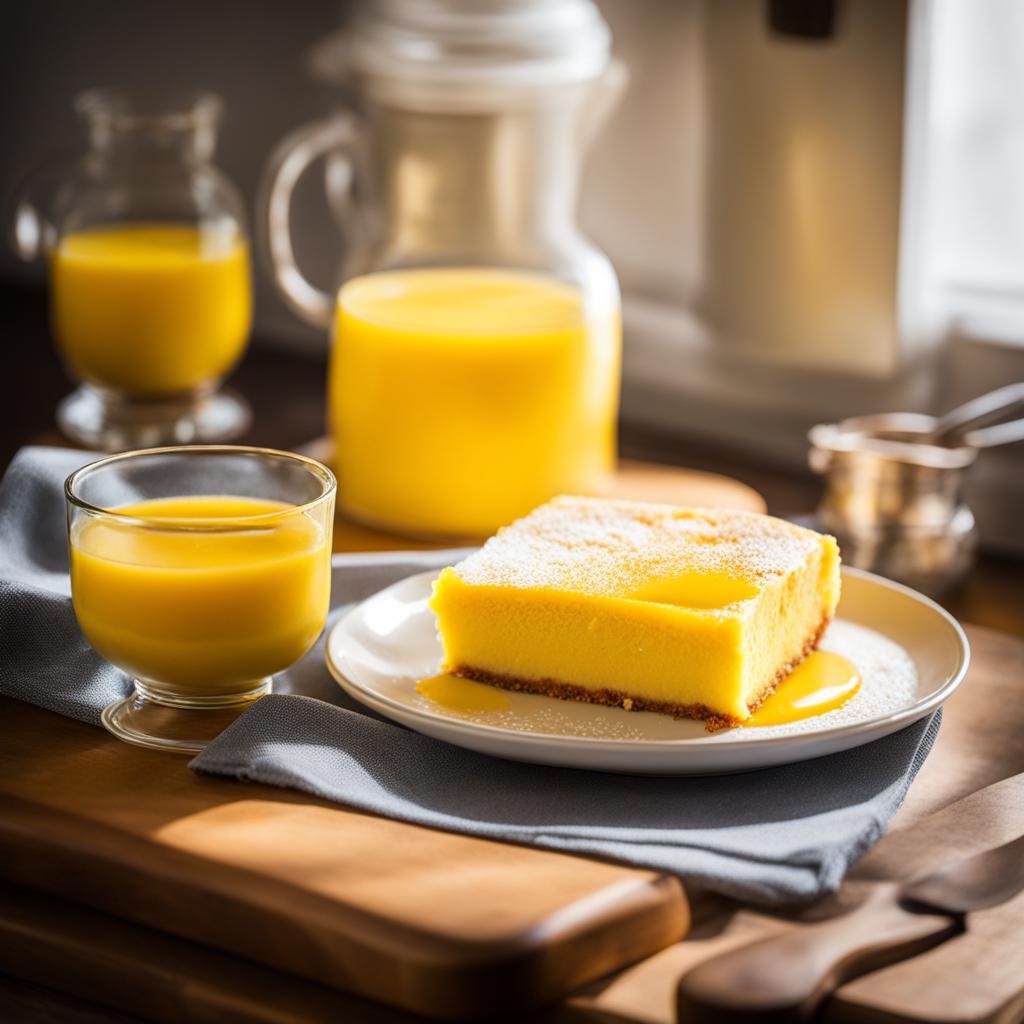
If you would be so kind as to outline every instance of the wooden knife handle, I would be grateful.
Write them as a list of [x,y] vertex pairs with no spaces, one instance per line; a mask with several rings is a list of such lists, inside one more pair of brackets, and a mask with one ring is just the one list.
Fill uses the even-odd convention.
[[716,956],[688,972],[679,983],[677,998],[678,1024],[754,1021],[764,1022],[809,1019],[821,1002],[846,980],[926,950],[961,930],[961,921],[951,916],[911,913],[897,903],[898,888],[894,885],[882,888],[853,912],[825,921],[801,926]]

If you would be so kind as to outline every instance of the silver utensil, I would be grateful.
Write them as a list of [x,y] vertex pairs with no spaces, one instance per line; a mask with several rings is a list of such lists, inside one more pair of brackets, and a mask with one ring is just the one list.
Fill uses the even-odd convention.
[[921,443],[948,446],[964,445],[975,448],[991,447],[1024,439],[1024,418],[1008,422],[1001,422],[1011,415],[1024,414],[1024,382],[1005,386],[969,401],[939,417]]

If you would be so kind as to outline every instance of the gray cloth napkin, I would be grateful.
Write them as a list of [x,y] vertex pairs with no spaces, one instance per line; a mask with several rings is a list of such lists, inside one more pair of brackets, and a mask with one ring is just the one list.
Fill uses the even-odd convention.
[[[936,739],[939,716],[867,745],[817,760],[747,774],[693,779],[636,777],[518,764],[466,751],[401,728],[354,702],[333,683],[324,667],[322,641],[298,665],[275,680],[275,693],[257,702],[190,764],[198,771],[301,790],[369,812],[446,830],[601,857],[677,874],[696,886],[765,905],[806,900],[836,889],[851,863],[883,833]],[[26,449],[16,458],[0,486],[0,692],[95,724],[104,705],[129,691],[129,679],[91,652],[78,630],[69,599],[61,481],[84,459],[83,454],[51,449]],[[334,558],[331,622],[350,604],[407,575],[452,562],[461,552],[342,555]]]

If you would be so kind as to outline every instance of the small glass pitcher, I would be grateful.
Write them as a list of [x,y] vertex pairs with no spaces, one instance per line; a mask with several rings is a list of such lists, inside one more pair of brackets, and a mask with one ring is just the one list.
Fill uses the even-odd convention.
[[251,415],[242,398],[217,386],[246,350],[251,324],[252,293],[250,263],[242,200],[233,185],[211,163],[222,105],[216,96],[201,93],[170,107],[145,105],[118,90],[94,89],[77,96],[74,107],[88,126],[89,151],[77,162],[53,162],[32,176],[16,203],[11,233],[15,250],[24,260],[48,260],[52,330],[63,363],[81,386],[58,405],[57,420],[64,434],[81,445],[109,451],[226,439],[245,430]]
[[[359,108],[296,130],[273,154],[259,203],[258,230],[279,292],[300,317],[334,331],[327,401],[340,506],[361,522],[414,536],[468,537],[489,534],[556,494],[597,492],[614,465],[620,366],[620,299],[616,276],[607,258],[580,233],[574,212],[583,151],[624,85],[624,69],[610,58],[609,31],[591,0],[503,0],[477,5],[450,0],[382,0],[364,7],[351,30],[323,44],[313,56],[320,76],[349,87]],[[346,255],[336,278],[341,290],[321,291],[297,267],[291,241],[290,196],[303,171],[318,157],[326,157],[326,187]]]

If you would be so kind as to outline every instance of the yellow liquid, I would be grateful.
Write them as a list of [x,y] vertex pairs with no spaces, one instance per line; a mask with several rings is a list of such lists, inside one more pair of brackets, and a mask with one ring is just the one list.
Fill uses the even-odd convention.
[[80,379],[131,395],[165,395],[191,391],[221,379],[242,355],[251,324],[251,286],[247,245],[237,239],[218,243],[195,227],[170,224],[134,224],[90,229],[63,237],[51,259],[52,317],[58,346],[71,371]]
[[510,706],[508,696],[501,690],[492,686],[446,673],[422,680],[416,686],[417,692],[444,707],[458,711],[471,712],[507,710]]
[[290,666],[312,646],[325,623],[330,593],[330,540],[319,523],[303,512],[254,524],[234,533],[170,531],[160,520],[215,519],[226,521],[288,510],[291,506],[272,501],[232,497],[183,497],[147,501],[117,508],[121,514],[151,518],[145,525],[108,519],[79,519],[71,535],[71,579],[74,608],[83,633],[96,651],[130,674],[185,693],[214,695],[245,692],[264,678]]
[[848,659],[829,651],[816,651],[811,654],[784,680],[773,694],[756,710],[744,726],[771,726],[784,724],[823,714],[841,707],[854,696],[861,686],[861,678],[857,669]]
[[[848,660],[832,652],[818,651],[808,656],[762,705],[744,725],[750,727],[780,725],[823,714],[841,707],[854,696],[861,686],[861,678],[856,667]],[[445,673],[419,681],[416,687],[417,692],[448,709],[465,712],[498,711],[509,709],[509,697],[498,688]]]
[[620,328],[617,305],[596,316],[584,311],[577,289],[536,275],[510,271],[466,268],[414,270],[372,274],[349,282],[339,291],[328,395],[340,499],[347,510],[362,521],[416,534],[487,535],[558,493],[593,493],[614,464],[619,375]]

